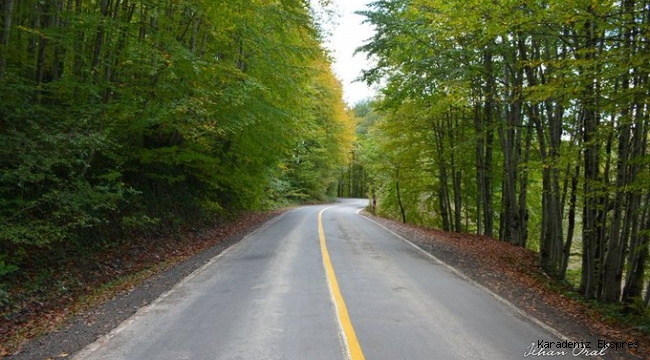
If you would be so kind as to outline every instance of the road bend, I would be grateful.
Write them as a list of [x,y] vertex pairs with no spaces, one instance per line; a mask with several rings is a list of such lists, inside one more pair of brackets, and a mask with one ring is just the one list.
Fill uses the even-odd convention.
[[[368,203],[363,200],[342,200],[331,205],[301,207],[287,212],[269,222],[195,272],[149,306],[143,308],[113,331],[74,356],[75,360],[260,359],[443,359],[523,359],[532,343],[560,340],[487,292],[455,274],[446,267],[357,212]],[[552,358],[574,358],[570,348],[565,355]]]

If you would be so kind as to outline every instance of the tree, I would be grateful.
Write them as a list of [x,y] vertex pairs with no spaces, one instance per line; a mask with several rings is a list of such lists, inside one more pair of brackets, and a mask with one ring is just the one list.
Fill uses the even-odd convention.
[[343,106],[340,86],[333,76],[308,4],[299,0],[267,1],[223,1],[187,0],[179,1],[101,0],[1,1],[0,15],[0,136],[3,145],[0,156],[0,258],[21,266],[33,248],[86,249],[118,241],[135,232],[170,232],[190,222],[204,223],[236,211],[267,208],[295,200],[321,200],[334,192],[338,172],[353,142],[352,123]]
[[[376,66],[363,72],[366,82],[386,85],[377,109],[385,114],[379,131],[370,133],[378,144],[391,144],[392,163],[400,164],[400,179],[413,176],[422,182],[422,169],[402,165],[414,163],[438,165],[429,168],[431,176],[439,180],[436,195],[438,205],[434,216],[444,229],[459,229],[460,221],[485,235],[495,235],[518,246],[539,246],[540,266],[552,277],[564,280],[575,245],[574,234],[579,231],[582,248],[580,290],[587,297],[614,303],[640,297],[647,254],[647,233],[648,70],[641,65],[648,61],[647,42],[648,2],[633,0],[587,4],[581,1],[519,2],[504,0],[490,3],[474,1],[376,1],[362,14],[377,30],[376,35],[358,50],[378,58]],[[415,201],[410,219],[417,218],[433,192],[415,187],[410,198]],[[390,170],[373,166],[370,177],[387,187]],[[473,171],[475,188],[461,185]],[[423,140],[427,121],[431,140]],[[541,198],[529,190],[541,187]],[[473,148],[474,158],[468,158],[468,148]],[[529,233],[540,236],[529,242]],[[394,127],[401,129],[399,134],[388,130]],[[398,150],[400,146],[409,147],[409,151]],[[463,151],[456,151],[460,142]]]

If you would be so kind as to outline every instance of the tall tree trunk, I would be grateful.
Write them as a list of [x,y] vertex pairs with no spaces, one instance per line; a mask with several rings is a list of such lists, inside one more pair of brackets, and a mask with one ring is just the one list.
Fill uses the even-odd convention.
[[[35,69],[35,79],[36,84],[39,84],[35,89],[35,95],[37,103],[41,103],[43,96],[43,86],[39,86],[45,81],[45,62],[47,45],[49,40],[45,35],[40,34],[38,37],[38,42]],[[45,2],[45,3],[37,5],[36,17],[35,21],[38,25],[38,29],[46,29],[50,24],[50,17],[49,10],[50,2]]]
[[[612,207],[613,213],[609,227],[607,249],[605,259],[603,266],[603,287],[602,300],[609,302],[618,302],[620,298],[622,277],[622,270],[627,239],[622,237],[622,229],[625,205],[629,206],[632,204],[624,204],[626,201],[625,190],[628,184],[628,168],[627,164],[629,152],[630,132],[630,125],[625,118],[629,116],[626,110],[619,121],[618,140],[617,163],[615,189],[615,195]],[[624,89],[628,86],[624,82]]]
[[433,135],[436,148],[436,154],[438,165],[438,182],[439,184],[438,191],[440,215],[442,219],[444,231],[451,231],[450,211],[449,206],[448,172],[446,163],[445,144],[444,146],[445,133],[441,125],[433,123],[432,126],[434,135]]
[[614,133],[611,124],[606,123],[603,127],[603,132],[607,134],[607,139],[605,149],[605,163],[602,176],[603,181],[601,194],[599,198],[597,230],[599,239],[600,254],[599,263],[601,264],[600,271],[597,275],[598,277],[598,286],[596,290],[596,297],[602,299],[605,287],[606,261],[608,255],[609,237],[608,228],[610,210],[613,206],[610,200],[610,193],[613,193],[612,189],[613,187],[610,180],[611,176],[611,171],[613,159]]
[[[54,47],[52,65],[51,73],[52,81],[58,80],[61,76],[63,71],[63,67],[65,54],[65,49],[61,44],[57,43]],[[55,9],[53,17],[53,26],[58,29],[60,29],[66,25],[63,23],[62,14],[64,14],[64,0],[55,0],[54,5]]]
[[399,168],[397,168],[396,171],[396,177],[395,182],[396,192],[398,203],[399,208],[401,215],[403,224],[404,222],[405,224],[407,220],[406,217],[405,210],[402,201],[401,194],[399,184]]
[[[600,123],[600,115],[598,111],[598,96],[599,90],[594,63],[598,44],[596,20],[590,19],[584,25],[584,35],[576,34],[574,42],[576,48],[585,47],[584,55],[576,54],[579,59],[586,63],[580,74],[584,79],[583,92],[581,98],[581,107],[582,139],[584,151],[583,218],[583,227],[582,231],[583,247],[582,275],[580,288],[582,293],[588,298],[595,298],[601,288],[601,278],[603,250],[602,226],[603,214],[602,208],[606,205],[603,198],[604,184],[601,174],[601,162],[600,158],[601,146],[599,139]],[[586,43],[581,42],[581,38],[586,38]]]
[[0,33],[0,81],[4,79],[6,75],[7,59],[7,52],[9,45],[10,36],[14,3],[14,0],[3,0],[3,12],[2,16],[3,22],[2,30]]
[[544,177],[549,182],[545,188],[545,194],[547,198],[546,219],[547,219],[546,234],[547,240],[551,254],[550,264],[551,272],[556,278],[561,279],[561,265],[563,254],[563,226],[561,201],[560,178],[560,172],[556,164],[559,163],[562,132],[562,110],[555,111],[559,105],[546,101],[546,111],[549,127],[548,135],[549,141],[549,158],[546,160],[548,165],[543,168]]
[[[523,185],[518,183],[519,178],[518,173],[522,151],[521,147],[522,107],[522,70],[518,69],[511,65],[518,63],[517,51],[510,46],[509,54],[504,56],[506,59],[503,71],[503,83],[505,88],[506,104],[504,105],[505,121],[500,122],[498,129],[502,152],[504,157],[503,164],[503,187],[501,192],[502,198],[502,226],[500,230],[502,239],[518,246],[524,246],[526,242],[525,231],[518,202],[519,198],[518,187]],[[515,36],[515,46],[517,40]]]
[[462,226],[462,191],[461,187],[462,179],[462,170],[456,170],[453,175],[454,193],[454,220],[455,218],[454,226],[455,224],[454,231],[460,233],[463,231]]
[[[83,53],[85,38],[86,36],[83,30],[77,30],[76,39],[75,49],[73,52],[73,67],[72,71],[76,78],[81,79],[85,79],[86,77],[84,69],[84,58]],[[67,7],[72,8],[72,2],[74,1],[74,15],[79,16],[82,11],[82,0],[71,0],[70,1]]]
[[[458,233],[462,232],[462,198],[461,194],[462,172],[457,166],[456,161],[455,150],[452,150],[450,158],[452,175],[454,203],[454,231]],[[450,118],[453,115],[455,122],[453,125],[450,120],[448,126],[451,132],[450,139],[456,144],[459,140],[456,134],[459,128],[459,121],[457,112],[450,108]]]
[[[538,142],[540,157],[543,163],[542,174],[542,224],[540,244],[540,265],[546,273],[555,278],[559,277],[561,273],[562,246],[563,242],[562,236],[561,197],[559,183],[559,172],[556,164],[560,154],[559,151],[561,142],[562,112],[557,110],[555,105],[550,99],[541,104],[527,105],[529,118],[535,128]],[[532,67],[525,65],[524,70],[529,86],[535,86],[544,80],[539,78]],[[520,57],[525,64],[529,58],[525,39],[520,38],[518,42]],[[533,59],[540,59],[539,44],[533,39],[534,46],[532,55]],[[547,49],[546,57],[550,56]]]
[[483,142],[483,127],[481,119],[481,108],[478,102],[474,106],[474,128],[476,139],[476,146],[475,150],[476,154],[476,188],[477,194],[475,198],[476,200],[476,216],[477,234],[483,234],[483,229],[482,213],[483,205],[483,198],[482,193],[485,186],[484,151]]
[[528,240],[528,208],[527,204],[528,182],[528,175],[532,144],[533,133],[534,129],[529,123],[526,128],[524,156],[524,161],[520,173],[520,178],[519,182],[520,186],[519,193],[519,216],[521,223],[521,227],[523,234],[522,238],[523,240],[522,247],[526,247]]
[[351,197],[352,195],[352,163],[351,161],[348,165],[348,171],[347,188],[347,192],[346,197]]
[[[628,257],[628,264],[629,270],[625,279],[625,286],[623,289],[622,300],[626,303],[632,303],[635,299],[640,298],[643,290],[643,283],[645,279],[645,270],[648,259],[648,247],[650,244],[650,236],[644,234],[642,235],[637,233],[633,236]],[[650,212],[646,206],[642,219],[643,229],[650,229]],[[650,195],[646,195],[645,200],[645,205],[650,204]]]
[[101,59],[102,52],[105,40],[105,18],[108,17],[110,4],[110,0],[101,0],[100,9],[102,17],[96,31],[95,40],[91,64],[90,68],[93,75],[93,79],[96,83],[99,79],[100,71],[99,67]]
[[[650,193],[647,188],[639,192],[630,190],[627,194],[628,201],[631,205],[626,210],[626,224],[623,228],[629,233],[624,236],[629,237],[630,241],[627,262],[629,270],[626,279],[622,296],[622,300],[627,303],[631,303],[637,298],[641,298],[646,265],[649,254],[650,238],[647,233],[650,229]],[[648,114],[644,102],[643,97],[639,94],[635,100],[635,118],[631,154],[632,163],[629,169],[632,183],[644,167],[636,161],[647,157],[648,147],[648,137],[650,129],[647,118]],[[636,77],[635,81],[637,85],[647,84],[649,74],[644,74]]]
[[571,177],[570,194],[569,200],[568,223],[567,234],[563,249],[563,253],[560,277],[565,279],[571,254],[571,250],[575,231],[578,184],[581,168],[579,164],[577,164]]
[[[119,64],[122,60],[123,55],[128,45],[129,31],[129,26],[133,18],[136,8],[136,3],[128,4],[128,1],[124,1],[122,6],[125,8],[125,15],[119,30],[119,39],[115,48],[114,55],[114,60],[111,68],[107,64],[107,77],[109,82],[117,82]],[[116,9],[114,15],[116,20],[120,20],[117,17],[117,10]]]
[[484,133],[485,149],[483,163],[483,187],[481,190],[482,202],[484,207],[483,211],[484,219],[484,236],[493,237],[494,225],[493,205],[492,196],[492,166],[493,154],[494,132],[493,126],[494,122],[494,100],[496,88],[493,70],[493,54],[486,49],[483,54],[484,66],[486,70],[485,108],[484,120],[486,125],[483,127]]

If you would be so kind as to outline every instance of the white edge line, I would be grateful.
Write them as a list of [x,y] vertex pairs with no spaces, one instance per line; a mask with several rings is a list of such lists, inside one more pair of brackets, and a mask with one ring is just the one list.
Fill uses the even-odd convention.
[[73,360],[82,360],[89,356],[96,351],[103,345],[121,332],[140,317],[151,311],[156,305],[180,287],[195,277],[200,273],[213,264],[230,251],[236,245],[270,226],[284,216],[288,212],[284,212],[265,223],[257,229],[244,237],[239,241],[226,248],[217,255],[211,259],[205,264],[191,273],[180,281],[169,290],[161,295],[148,305],[138,309],[135,313],[121,323],[107,334],[101,336],[92,343],[86,346],[72,357]]
[[489,294],[521,316],[527,319],[536,325],[555,336],[561,339],[565,339],[569,341],[573,341],[572,339],[558,331],[554,328],[526,312],[521,309],[512,303],[481,284],[472,279],[458,270],[420,247],[407,239],[374,220],[360,213],[363,209],[357,210],[357,214],[369,221],[381,227],[412,247],[431,259],[443,266],[452,273]]
[[[338,334],[339,341],[343,351],[343,354],[346,360],[351,360],[351,353],[348,344],[347,337],[344,330],[340,320],[340,315],[339,311],[334,295],[331,283],[327,275],[327,271],[326,266],[323,255],[321,250],[321,257],[323,257],[322,263],[325,274],[326,281],[328,288],[331,302],[334,309],[336,323],[339,331]],[[327,210],[338,206],[340,205],[335,205],[324,208],[318,212],[319,216],[321,220],[319,224],[322,224],[322,214]],[[320,233],[319,235],[319,246],[320,244]],[[323,227],[323,237],[324,235],[324,224]]]
[[[326,275],[327,284],[330,296],[330,300],[334,309],[335,315],[335,321],[337,325],[338,331],[338,335],[339,345],[341,346],[344,357],[347,360],[351,360],[351,353],[348,344],[347,336],[346,336],[340,320],[340,313],[334,297],[332,288],[331,284]],[[325,267],[325,264],[322,265]]]

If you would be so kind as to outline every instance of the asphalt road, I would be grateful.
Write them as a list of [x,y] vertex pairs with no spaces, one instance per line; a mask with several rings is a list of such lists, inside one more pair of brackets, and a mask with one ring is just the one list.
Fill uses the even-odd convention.
[[[487,292],[455,274],[446,267],[378,225],[356,213],[368,203],[361,200],[345,200],[333,206],[309,206],[292,210],[274,219],[226,251],[109,334],[74,356],[75,360],[146,359],[346,359],[522,359],[532,343],[560,340]],[[564,358],[574,358],[570,348]]]

